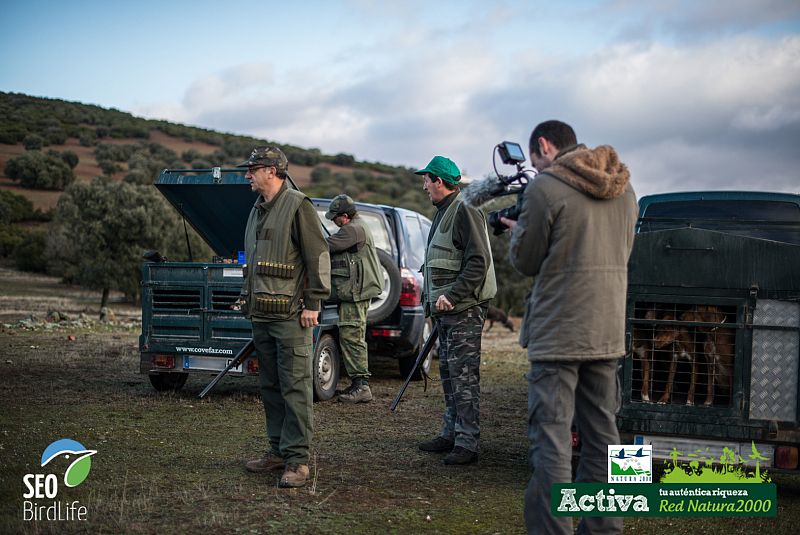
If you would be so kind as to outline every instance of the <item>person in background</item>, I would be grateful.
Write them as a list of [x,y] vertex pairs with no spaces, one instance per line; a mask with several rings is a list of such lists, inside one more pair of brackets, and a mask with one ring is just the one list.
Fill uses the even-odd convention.
[[351,379],[351,386],[337,396],[341,402],[362,403],[371,401],[373,397],[369,386],[368,351],[365,339],[368,309],[371,299],[380,295],[382,288],[381,270],[371,231],[366,222],[359,216],[353,199],[343,193],[332,199],[325,217],[340,227],[336,234],[330,235],[327,240],[331,256],[332,294],[339,301],[338,312],[339,341],[346,370]]

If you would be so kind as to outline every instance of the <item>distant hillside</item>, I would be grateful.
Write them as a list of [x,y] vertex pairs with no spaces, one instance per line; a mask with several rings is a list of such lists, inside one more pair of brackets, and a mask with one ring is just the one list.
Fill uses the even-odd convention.
[[78,161],[73,170],[76,182],[87,182],[97,176],[104,175],[135,183],[151,183],[158,171],[165,167],[190,167],[231,166],[243,160],[256,144],[272,144],[280,146],[290,160],[290,173],[297,183],[311,195],[327,195],[345,191],[362,201],[391,203],[430,213],[430,203],[409,169],[372,162],[359,162],[350,154],[324,155],[317,148],[306,149],[269,140],[230,134],[163,121],[142,119],[116,109],[21,94],[0,92],[0,189],[11,190],[28,198],[36,208],[46,211],[55,206],[62,191],[25,188],[6,174],[6,163],[30,150],[37,150],[54,155],[70,152],[78,156]]

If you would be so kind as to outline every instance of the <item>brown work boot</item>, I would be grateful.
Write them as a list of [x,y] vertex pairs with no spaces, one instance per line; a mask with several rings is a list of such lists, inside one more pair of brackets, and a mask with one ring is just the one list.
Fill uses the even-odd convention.
[[356,403],[365,403],[371,401],[373,398],[369,385],[366,384],[362,384],[354,388],[352,388],[338,396],[338,401]]
[[305,486],[309,478],[309,470],[308,465],[302,464],[288,464],[283,474],[279,483],[279,487],[286,488],[293,488]]
[[247,471],[255,473],[261,473],[284,468],[284,462],[283,458],[271,452],[262,458],[251,460],[246,462],[245,467]]

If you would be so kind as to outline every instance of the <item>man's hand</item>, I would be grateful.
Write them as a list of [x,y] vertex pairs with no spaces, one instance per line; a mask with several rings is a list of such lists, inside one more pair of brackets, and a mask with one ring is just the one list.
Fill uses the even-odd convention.
[[238,298],[230,307],[231,309],[235,311],[240,311],[242,310],[242,306],[245,304],[245,300],[242,298]]
[[302,327],[307,328],[312,327],[318,325],[318,319],[319,311],[305,309],[301,311],[300,319],[300,323]]
[[517,224],[517,221],[504,217],[500,217],[500,221],[509,228],[509,230],[513,231]]
[[440,295],[435,304],[437,311],[448,311],[453,310],[454,306],[444,295]]

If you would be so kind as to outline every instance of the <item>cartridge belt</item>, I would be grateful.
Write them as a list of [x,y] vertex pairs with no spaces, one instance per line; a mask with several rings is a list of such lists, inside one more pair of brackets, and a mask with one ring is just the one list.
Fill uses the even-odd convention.
[[291,301],[289,298],[271,297],[268,298],[258,297],[256,299],[254,308],[257,312],[269,314],[288,314],[291,310]]
[[266,276],[288,279],[293,278],[295,266],[287,264],[274,262],[263,262],[259,261],[256,265],[256,274]]

